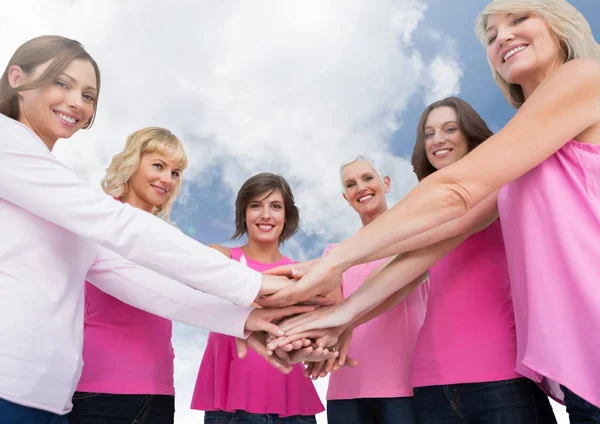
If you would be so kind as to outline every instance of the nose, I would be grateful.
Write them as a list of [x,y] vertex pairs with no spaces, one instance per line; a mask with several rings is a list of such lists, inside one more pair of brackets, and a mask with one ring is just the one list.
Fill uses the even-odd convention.
[[446,137],[445,137],[443,132],[437,131],[436,132],[433,138],[433,144],[436,145],[442,144],[446,141]]
[[510,28],[511,27],[501,26],[499,28],[498,26],[498,31],[496,39],[497,44],[501,48],[509,42],[514,39],[514,36]]
[[67,99],[68,106],[72,109],[78,110],[82,108],[83,106],[83,102],[82,93],[81,93],[77,90],[71,89],[68,94]]

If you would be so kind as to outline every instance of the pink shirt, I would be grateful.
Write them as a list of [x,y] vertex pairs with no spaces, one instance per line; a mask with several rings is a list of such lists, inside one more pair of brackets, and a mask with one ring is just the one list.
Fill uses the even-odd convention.
[[515,371],[516,357],[516,337],[509,278],[500,222],[496,221],[484,230],[472,236],[429,269],[430,287],[426,318],[418,338],[413,364],[412,382],[415,387],[505,380],[520,377]]
[[598,284],[600,273],[600,146],[570,141],[557,152],[529,172],[502,188],[498,200],[507,252],[515,309],[518,347],[517,351],[518,371],[546,386],[554,396],[562,398],[557,382],[600,408],[600,288]]
[[[209,411],[220,410],[232,412],[238,409],[257,414],[277,414],[281,416],[304,415],[314,415],[325,410],[311,381],[303,375],[304,369],[303,364],[297,364],[289,375],[285,375],[275,369],[263,358],[250,348],[245,359],[238,359],[235,338],[210,332],[207,345],[200,367],[191,405],[192,409]],[[254,261],[244,256],[247,266],[257,271],[262,272],[280,265],[294,263],[286,257],[275,263],[267,264]],[[239,261],[243,253],[241,248],[230,248],[232,259]]]
[[[413,396],[410,379],[412,358],[418,332],[423,322],[427,296],[427,281],[395,307],[359,327],[354,330],[349,355],[360,362],[356,368],[344,367],[330,375],[327,400],[365,398],[384,398]],[[385,260],[380,260],[349,268],[343,275],[342,287],[345,298],[358,289],[371,272]],[[330,244],[324,254],[334,246]]]
[[126,304],[86,282],[85,287],[85,311],[83,357],[84,364],[77,391],[119,394],[151,394],[174,395],[173,364],[174,354],[171,342],[172,325],[170,321]]

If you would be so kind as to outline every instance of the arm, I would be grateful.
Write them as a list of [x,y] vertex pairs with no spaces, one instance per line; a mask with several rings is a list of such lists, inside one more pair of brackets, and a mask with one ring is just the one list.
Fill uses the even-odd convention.
[[105,292],[128,304],[153,314],[218,333],[239,337],[246,337],[244,326],[253,309],[235,305],[229,302],[178,283],[162,275],[142,267],[121,257],[113,252],[99,246],[99,254],[85,279]]
[[567,142],[598,122],[598,108],[600,104],[600,62],[595,60],[574,60],[563,65],[545,79],[505,127],[462,159],[422,180],[418,186],[392,208],[370,224],[362,228],[356,235],[342,243],[324,259],[325,265],[345,269],[386,246],[391,245],[461,217],[491,193],[535,167],[558,150]]
[[[196,289],[245,306],[250,305],[262,289],[275,282],[269,277],[263,277],[258,273],[197,242],[161,220],[147,213],[117,201],[82,181],[68,168],[55,159],[38,137],[26,127],[11,119],[0,115],[0,165],[5,183],[0,185],[0,198],[12,203],[39,217],[117,253],[137,263]],[[279,280],[274,285],[279,286]]]

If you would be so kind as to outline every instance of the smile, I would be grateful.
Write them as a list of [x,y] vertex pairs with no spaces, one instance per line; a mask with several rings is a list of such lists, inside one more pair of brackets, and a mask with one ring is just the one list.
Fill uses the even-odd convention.
[[511,57],[520,52],[524,50],[529,46],[527,45],[521,45],[519,46],[514,48],[510,50],[503,55],[503,62],[505,62]]
[[257,227],[262,231],[266,232],[270,231],[275,227],[274,225],[264,224],[257,224]]
[[67,115],[63,113],[55,111],[53,111],[58,118],[63,122],[69,125],[75,125],[78,121],[79,120],[75,118]]
[[362,196],[357,199],[358,202],[361,203],[370,201],[374,196],[373,194],[369,194]]
[[440,149],[442,150],[435,151],[433,154],[434,156],[439,157],[443,157],[450,153],[453,150],[451,149]]
[[155,185],[151,185],[159,194],[164,195],[168,192],[168,190],[161,187]]

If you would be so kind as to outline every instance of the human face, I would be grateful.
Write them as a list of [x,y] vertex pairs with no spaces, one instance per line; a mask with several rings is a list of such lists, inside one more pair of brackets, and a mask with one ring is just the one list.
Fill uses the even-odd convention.
[[128,182],[128,189],[127,193],[122,200],[138,208],[151,212],[153,208],[162,206],[173,194],[180,182],[181,174],[181,170],[173,160],[158,153],[147,153],[142,155],[139,166],[130,178]]
[[283,231],[285,222],[285,207],[283,195],[280,190],[273,190],[272,192],[262,193],[252,198],[246,208],[246,225],[249,239],[265,243],[271,242],[278,243],[280,235]]
[[434,109],[430,112],[425,122],[424,135],[426,154],[427,158],[434,168],[440,169],[457,161],[466,155],[469,149],[467,140],[463,132],[459,129],[457,114],[453,107],[446,106],[442,106]]
[[[58,139],[70,137],[88,123],[93,114],[97,92],[96,74],[93,66],[88,60],[77,59],[72,61],[60,75],[51,83],[35,89],[20,92],[20,122],[31,128],[44,142],[51,150]],[[14,85],[35,81],[51,63],[47,62],[39,66],[29,74],[19,73],[19,69],[13,72]]]
[[366,217],[382,213],[387,207],[385,193],[389,191],[390,179],[386,177],[382,180],[372,166],[368,161],[356,161],[345,166],[342,171],[342,180],[344,187],[343,197],[354,210],[362,217]]
[[508,83],[521,85],[525,93],[530,85],[536,86],[553,70],[564,61],[558,38],[543,19],[532,13],[499,13],[490,15],[488,19],[486,37],[488,59],[495,71]]

